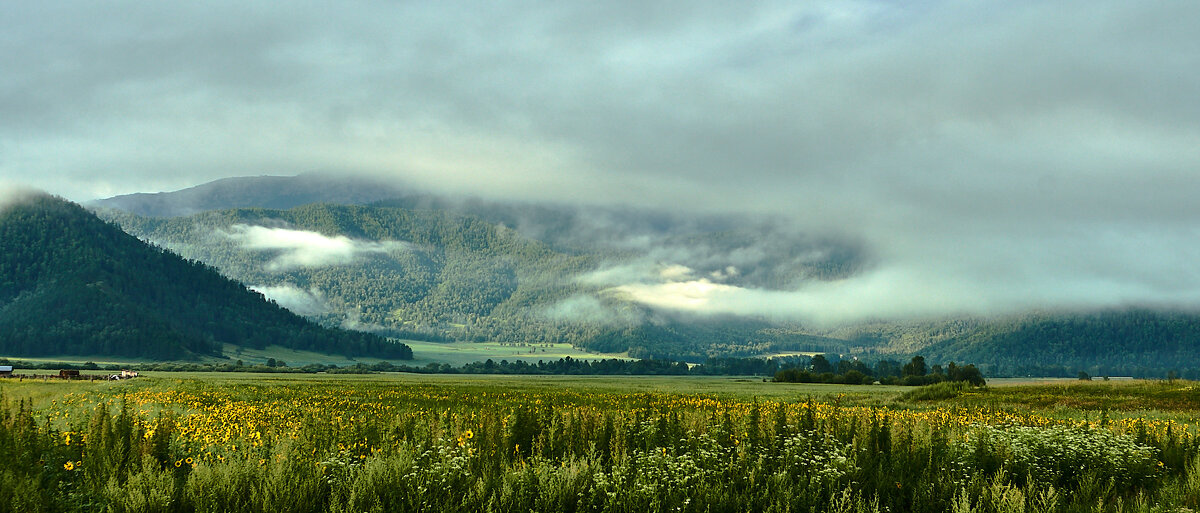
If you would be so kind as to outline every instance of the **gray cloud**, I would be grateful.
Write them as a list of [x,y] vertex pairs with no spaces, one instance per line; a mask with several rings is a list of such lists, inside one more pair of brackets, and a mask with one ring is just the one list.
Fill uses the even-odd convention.
[[308,290],[304,290],[287,284],[273,286],[261,285],[249,287],[250,289],[260,293],[265,297],[275,301],[281,306],[297,314],[309,316],[325,314],[329,312],[330,308],[322,292],[314,287]]
[[635,325],[647,319],[645,313],[633,308],[627,303],[606,301],[602,298],[586,295],[576,295],[558,302],[546,309],[544,313],[546,318],[557,321],[586,322],[606,325],[625,326]]
[[301,2],[278,9],[228,1],[193,5],[67,2],[53,5],[13,2],[0,6],[0,69],[17,71],[0,74],[0,179],[18,180],[79,200],[125,192],[173,189],[224,176],[321,170],[395,177],[441,190],[530,199],[639,204],[691,211],[752,211],[782,217],[797,231],[845,234],[868,245],[878,266],[860,276],[781,298],[737,292],[740,305],[819,310],[843,301],[857,316],[910,314],[950,309],[988,311],[1032,304],[1075,305],[1146,303],[1197,305],[1199,227],[1200,87],[1200,12],[1187,2],[821,2],[687,3],[647,8],[644,3],[561,4],[348,2],[336,5]]

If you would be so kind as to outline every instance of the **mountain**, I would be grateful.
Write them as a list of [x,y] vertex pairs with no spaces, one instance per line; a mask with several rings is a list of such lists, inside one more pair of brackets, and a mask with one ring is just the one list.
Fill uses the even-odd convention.
[[34,195],[0,208],[0,353],[11,356],[76,355],[103,355],[174,359],[194,358],[201,355],[220,356],[223,344],[260,348],[274,344],[296,349],[353,355],[368,355],[402,359],[411,358],[411,350],[406,345],[393,343],[375,335],[321,327],[282,308],[204,264],[146,244],[73,203],[45,195]]
[[317,174],[296,176],[267,176],[226,178],[182,190],[170,192],[128,194],[95,201],[89,206],[120,210],[146,216],[163,217],[183,216],[211,210],[250,207],[285,209],[310,203],[325,202],[344,204],[364,204],[401,195],[402,191],[397,185],[364,178],[349,180]]
[[[633,302],[621,285],[662,284],[666,273],[737,287],[788,291],[806,283],[852,277],[873,265],[866,245],[840,236],[798,233],[781,220],[754,216],[680,213],[633,207],[585,206],[459,198],[379,185],[352,205],[335,205],[344,197],[332,184],[327,195],[307,177],[274,177],[267,179],[234,179],[239,192],[221,192],[220,182],[156,196],[167,203],[194,206],[195,191],[207,191],[206,205],[250,206],[163,219],[106,209],[102,214],[135,235],[211,265],[317,321],[411,338],[521,342],[560,341],[599,351],[702,360],[709,356],[743,356],[807,350],[857,354],[869,358],[902,358],[923,353],[933,362],[954,360],[979,364],[993,374],[1058,374],[1165,375],[1167,368],[1200,367],[1200,314],[1152,310],[1033,312],[1007,316],[867,322],[820,331],[795,323],[749,317],[690,316]],[[309,190],[303,198],[324,203],[295,206],[282,191]],[[340,179],[343,189],[372,190],[369,179]]]
[[390,207],[416,212],[434,211],[467,217],[510,230],[560,253],[636,257],[686,266],[699,275],[723,274],[732,266],[740,272],[728,278],[728,284],[775,290],[788,290],[809,279],[828,280],[846,278],[869,265],[870,257],[860,243],[834,235],[819,235],[797,232],[781,219],[737,214],[688,214],[630,206],[569,205],[544,202],[501,201],[440,195],[366,177],[335,177],[311,174],[295,176],[269,176],[228,178],[177,191],[118,196],[93,202],[91,206],[104,211],[115,210],[147,217],[183,217],[207,211],[246,208],[284,210],[313,203]]
[[205,263],[323,324],[365,329],[402,338],[437,340],[487,340],[518,343],[563,342],[598,351],[698,360],[717,355],[752,355],[767,352],[842,348],[842,342],[806,334],[790,326],[758,319],[687,317],[643,307],[614,291],[611,283],[593,278],[598,271],[642,261],[642,256],[631,252],[565,252],[502,225],[453,211],[375,206],[313,204],[287,210],[237,209],[207,212],[186,217],[158,218],[108,211],[103,214],[134,235]]

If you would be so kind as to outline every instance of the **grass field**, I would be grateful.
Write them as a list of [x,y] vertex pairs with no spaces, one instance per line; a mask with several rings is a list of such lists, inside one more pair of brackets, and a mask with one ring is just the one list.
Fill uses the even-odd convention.
[[971,389],[942,385],[916,393],[905,387],[766,383],[757,378],[715,377],[472,376],[387,374],[365,375],[298,375],[210,373],[148,373],[146,377],[123,382],[0,381],[6,407],[0,419],[0,511],[894,511],[1183,511],[1200,506],[1200,453],[1195,435],[1200,406],[1200,387],[1190,382],[1070,382]]
[[[569,344],[542,344],[526,346],[517,346],[495,342],[449,342],[443,343],[403,340],[414,351],[414,359],[409,361],[389,360],[393,363],[414,366],[424,366],[430,363],[442,363],[456,366],[491,359],[496,360],[523,361],[534,363],[540,360],[551,361],[567,357],[579,360],[616,359],[628,359],[628,355],[592,353],[575,348]],[[344,356],[297,350],[276,346],[269,346],[264,349],[242,348],[227,344],[224,350],[225,359],[213,357],[201,357],[201,363],[227,363],[241,359],[246,365],[265,364],[269,358],[285,362],[293,368],[311,364],[334,365],[341,367],[363,363],[372,364],[383,360],[379,358],[364,357],[350,358]],[[12,359],[38,363],[48,362],[55,363],[61,362],[79,364],[91,362],[101,365],[115,364],[120,365],[153,363],[157,360],[80,355],[48,358],[16,357]]]

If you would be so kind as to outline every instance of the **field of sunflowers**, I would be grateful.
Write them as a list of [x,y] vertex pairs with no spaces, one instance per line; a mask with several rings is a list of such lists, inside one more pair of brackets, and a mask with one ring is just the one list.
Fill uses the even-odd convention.
[[0,380],[0,511],[540,511],[729,512],[756,511],[989,511],[1189,511],[1200,508],[1200,388],[1193,382],[1073,383],[973,389],[945,384],[907,393],[899,387],[782,384],[731,378],[421,376],[417,375],[322,376],[161,373],[122,382]]

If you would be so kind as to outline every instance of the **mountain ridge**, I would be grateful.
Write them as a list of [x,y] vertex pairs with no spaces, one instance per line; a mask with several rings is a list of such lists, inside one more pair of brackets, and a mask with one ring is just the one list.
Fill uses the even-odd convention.
[[349,181],[320,174],[305,174],[296,176],[267,175],[225,178],[175,191],[119,195],[90,202],[87,206],[121,210],[151,217],[178,217],[206,211],[236,208],[265,208],[286,209],[306,204],[325,202],[344,204],[364,204],[394,197],[402,193],[401,187],[381,181],[362,179]]
[[259,348],[274,344],[292,348],[411,359],[411,349],[369,334],[338,331],[320,327],[282,308],[200,262],[186,260],[165,249],[149,246],[73,203],[47,195],[34,195],[0,209],[0,351],[13,356],[68,354],[94,354],[151,357],[161,359],[192,359],[203,355],[220,356],[224,343]]

